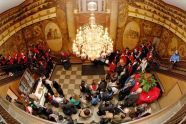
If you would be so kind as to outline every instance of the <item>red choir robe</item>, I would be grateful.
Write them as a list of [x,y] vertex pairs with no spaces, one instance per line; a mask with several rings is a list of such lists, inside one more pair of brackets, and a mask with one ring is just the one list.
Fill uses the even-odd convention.
[[131,55],[130,54],[129,59],[133,64],[135,59],[134,57],[135,56]]
[[108,74],[109,73],[110,74],[115,71],[116,67],[116,65],[112,62],[109,66]]
[[130,76],[132,72],[132,70],[133,68],[131,64],[128,64],[128,70]]
[[152,52],[148,52],[147,57],[147,58],[148,61],[152,60],[153,56]]
[[34,53],[39,54],[39,50],[36,48],[34,48],[33,51]]

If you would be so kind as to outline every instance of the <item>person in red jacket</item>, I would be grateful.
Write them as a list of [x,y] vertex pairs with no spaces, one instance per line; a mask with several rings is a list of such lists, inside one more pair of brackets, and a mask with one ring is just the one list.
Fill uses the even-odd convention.
[[147,60],[150,61],[153,59],[153,52],[151,51],[147,53]]
[[129,57],[128,57],[132,64],[133,63],[134,63],[135,58],[134,57],[134,53],[132,51]]
[[110,74],[115,71],[116,67],[116,65],[113,61],[109,66],[109,71],[108,69],[109,74]]

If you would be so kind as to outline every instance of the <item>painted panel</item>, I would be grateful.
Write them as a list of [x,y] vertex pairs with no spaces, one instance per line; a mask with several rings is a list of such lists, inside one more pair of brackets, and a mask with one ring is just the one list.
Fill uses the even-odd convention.
[[130,49],[134,49],[132,48],[136,47],[137,43],[139,42],[140,32],[140,26],[137,22],[133,21],[132,21],[128,23],[124,31],[123,36],[123,46],[124,48],[128,47]]
[[53,22],[50,22],[46,25],[45,30],[45,38],[47,42],[48,47],[53,51],[57,52],[61,50],[62,48],[62,35],[59,28],[57,24]]

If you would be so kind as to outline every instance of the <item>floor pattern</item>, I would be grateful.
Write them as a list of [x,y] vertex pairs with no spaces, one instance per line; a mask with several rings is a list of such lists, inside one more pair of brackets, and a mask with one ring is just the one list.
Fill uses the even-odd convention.
[[72,65],[72,67],[68,70],[64,70],[63,66],[59,65],[56,65],[56,66],[53,73],[51,77],[51,80],[54,80],[60,83],[62,87],[64,93],[66,97],[67,98],[68,98],[73,95],[79,95],[80,93],[79,87],[81,83],[81,82],[83,79],[86,83],[91,84],[94,79],[97,82],[99,82],[102,77],[103,79],[104,75],[88,75],[86,76],[82,75],[82,65],[78,64],[76,65]]
[[96,65],[92,64],[94,65],[82,65],[82,75],[105,75],[105,72],[104,65]]
[[[100,79],[104,78],[104,75],[90,75],[86,76],[82,75],[82,65],[80,64],[75,64],[77,65],[72,65],[72,67],[68,70],[64,70],[63,66],[59,65],[55,65],[57,66],[55,67],[53,73],[51,77],[51,80],[55,80],[61,84],[62,88],[66,98],[69,99],[70,96],[76,95],[80,95],[80,91],[79,87],[82,80],[83,80],[89,84],[91,84],[94,79],[96,82],[100,81]],[[93,116],[90,118],[86,119],[86,120],[79,117],[78,118],[78,114],[73,115],[72,118],[78,122],[80,124],[91,124],[92,120],[93,121],[98,123],[100,119],[100,118],[96,113],[98,110],[98,106],[94,107],[91,107],[91,108],[93,112]],[[62,114],[61,109],[58,109],[53,107],[54,111],[55,111],[63,115],[63,112]],[[106,71],[106,66],[105,69]]]
[[[94,79],[96,82],[100,81],[100,79],[104,78],[104,75],[94,75],[86,76],[82,75],[82,65],[80,64],[76,64],[78,65],[72,65],[72,67],[68,70],[64,70],[63,66],[59,65],[56,65],[52,74],[51,79],[51,80],[55,80],[61,84],[62,88],[66,98],[69,99],[70,96],[76,95],[80,95],[80,92],[79,87],[82,80],[83,80],[89,84],[91,84]],[[91,118],[85,119],[87,120],[78,117],[78,114],[73,115],[72,118],[81,124],[91,124],[92,120],[93,121],[97,123],[99,122],[100,118],[97,114],[99,104],[95,107],[91,106],[90,108],[91,108],[93,112],[93,116]],[[151,104],[152,110],[152,112],[158,111],[160,108],[159,109],[159,104],[156,102],[155,102]],[[53,107],[54,110],[59,113],[63,115],[62,111],[61,110]],[[116,97],[114,97],[112,101],[112,103],[116,104],[117,102]],[[106,70],[107,70],[106,66],[105,69]]]

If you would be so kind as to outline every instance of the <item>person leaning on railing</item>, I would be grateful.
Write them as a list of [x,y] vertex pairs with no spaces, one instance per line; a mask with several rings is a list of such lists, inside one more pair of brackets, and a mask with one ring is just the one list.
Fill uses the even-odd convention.
[[171,65],[169,69],[173,69],[173,68],[176,64],[177,63],[180,61],[180,56],[178,52],[178,50],[175,51],[175,52],[170,58]]

